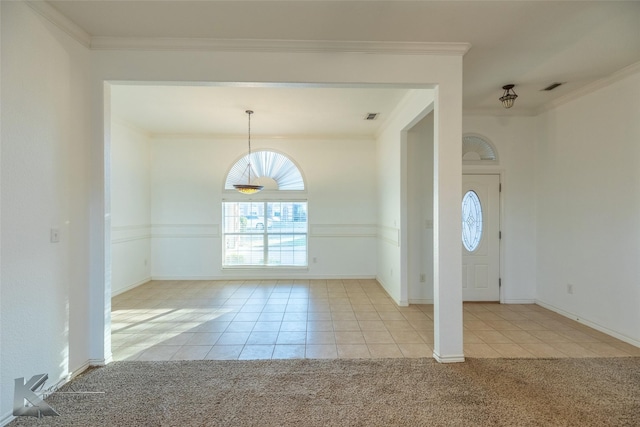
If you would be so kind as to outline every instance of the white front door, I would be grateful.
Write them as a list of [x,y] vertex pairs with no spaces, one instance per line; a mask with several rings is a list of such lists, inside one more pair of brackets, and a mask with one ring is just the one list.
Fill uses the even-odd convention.
[[463,301],[500,301],[499,266],[499,241],[500,237],[499,214],[500,210],[499,205],[500,179],[499,175],[463,175],[462,196],[462,275]]

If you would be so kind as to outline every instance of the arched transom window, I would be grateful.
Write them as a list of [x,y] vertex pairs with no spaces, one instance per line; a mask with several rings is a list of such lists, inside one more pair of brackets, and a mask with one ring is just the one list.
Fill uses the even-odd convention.
[[[252,180],[251,184],[264,185],[266,190],[305,190],[305,184],[301,173],[297,166],[286,156],[280,153],[264,150],[266,151],[256,151],[251,154],[251,174]],[[246,155],[233,165],[227,176],[225,184],[225,190],[234,190],[233,184],[247,183],[248,173],[249,155]]]
[[469,134],[464,136],[462,144],[463,163],[468,164],[498,164],[498,159],[497,151],[494,147],[493,144],[483,137],[478,135]]

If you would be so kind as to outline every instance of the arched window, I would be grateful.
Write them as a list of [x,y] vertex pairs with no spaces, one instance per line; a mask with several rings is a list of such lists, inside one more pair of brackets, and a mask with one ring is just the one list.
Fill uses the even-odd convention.
[[[263,150],[265,151],[256,151],[251,154],[251,168],[252,184],[264,185],[266,190],[305,190],[305,184],[301,173],[297,166],[286,156],[277,152]],[[225,186],[225,190],[234,190],[233,184],[246,183],[248,176],[249,155],[246,155],[234,164],[227,175]]]
[[463,164],[498,164],[498,159],[497,151],[494,147],[492,143],[480,135],[469,134],[462,137],[462,156]]
[[[250,267],[308,267],[308,223],[307,200],[286,195],[287,191],[305,191],[305,183],[299,168],[285,155],[271,151],[256,151],[251,154],[251,184],[262,185],[266,188],[257,195],[248,196],[236,193],[233,184],[247,183],[249,158],[245,156],[232,166],[225,181],[225,190],[231,190],[237,195],[230,200],[223,200],[222,205],[223,227],[223,266],[227,268]],[[266,192],[269,197],[262,197]]]

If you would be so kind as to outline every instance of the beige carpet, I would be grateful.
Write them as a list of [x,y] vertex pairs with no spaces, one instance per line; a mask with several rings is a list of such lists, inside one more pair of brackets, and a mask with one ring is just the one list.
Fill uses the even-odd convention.
[[464,364],[440,365],[429,359],[214,361],[168,362],[118,362],[86,372],[65,387],[64,391],[103,391],[105,394],[55,394],[48,401],[62,416],[42,419],[20,418],[9,425],[94,426],[514,426],[640,426],[640,358],[601,358],[597,359],[512,359],[470,359]]

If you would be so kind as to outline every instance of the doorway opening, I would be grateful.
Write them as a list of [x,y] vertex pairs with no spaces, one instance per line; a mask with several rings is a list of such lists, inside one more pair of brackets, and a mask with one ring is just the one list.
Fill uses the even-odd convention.
[[[224,251],[222,219],[206,219],[213,212],[220,214],[220,204],[212,202],[225,196],[206,190],[210,187],[223,192],[222,185],[195,185],[189,189],[171,183],[171,176],[180,168],[186,170],[191,178],[198,178],[196,163],[208,162],[205,156],[192,155],[190,164],[180,164],[179,146],[188,130],[167,128],[179,111],[163,109],[157,95],[149,94],[146,104],[159,113],[158,128],[147,128],[144,121],[148,119],[143,113],[133,124],[127,117],[138,113],[129,110],[138,96],[133,89],[138,87],[135,83],[119,84],[107,84],[106,106],[110,116],[105,123],[106,143],[105,181],[106,195],[105,238],[110,245],[105,258],[106,276],[110,278],[109,297],[136,287],[154,278],[194,279],[243,278],[248,275],[244,271],[233,277],[219,265],[224,257],[217,252]],[[297,114],[300,110],[292,100],[291,92],[312,92],[317,105],[329,104],[338,105],[347,103],[331,101],[340,94],[351,103],[358,102],[358,92],[367,104],[365,111],[371,110],[370,102],[398,104],[412,87],[381,85],[326,86],[320,85],[259,85],[255,87],[235,87],[220,85],[213,88],[220,89],[236,104],[242,99],[247,104],[237,108],[242,128],[236,132],[244,137],[246,121],[244,111],[248,104],[260,112],[252,99],[265,103],[266,91],[284,99],[283,104]],[[312,230],[324,239],[335,237],[354,239],[377,237],[375,218],[367,222],[358,217],[346,224],[327,225],[315,218],[321,225]],[[192,123],[195,144],[207,149],[207,141],[212,138],[224,139],[224,155],[234,158],[246,147],[229,127],[211,131]],[[258,138],[274,141],[283,140],[283,134],[312,134],[313,130],[291,127],[304,120],[289,120],[282,116],[279,120],[264,120],[272,130],[258,132]],[[171,102],[183,109],[185,104],[177,101],[179,89],[212,89],[210,85],[199,87],[174,85],[164,86],[171,94]],[[195,200],[199,207],[192,217],[184,217],[184,208]],[[129,147],[116,146],[116,132],[133,142]],[[174,264],[171,270],[161,263],[164,258],[183,262],[179,270]],[[371,125],[362,118],[356,140],[371,131],[363,127]],[[205,178],[215,177],[216,168],[209,162],[203,170],[207,169]],[[206,109],[201,101],[190,113],[191,119]],[[169,183],[170,188],[158,195],[153,194],[160,186]],[[344,135],[343,123],[337,122],[333,131]],[[151,92],[153,85],[141,84],[141,92]],[[166,149],[153,151],[155,143],[165,145]],[[105,341],[110,339],[110,324],[105,330]],[[320,244],[309,241],[309,249],[315,249]],[[198,197],[189,198],[192,191],[201,191]],[[226,125],[232,120],[223,118],[219,120]],[[222,161],[222,176],[228,165]],[[273,278],[275,273],[271,270],[265,278]],[[189,250],[190,246],[200,246],[201,250]],[[259,96],[251,95],[251,91],[260,91]],[[375,257],[375,245],[368,244],[372,249]],[[341,164],[338,158],[331,165]],[[313,256],[308,263],[316,264]],[[159,167],[161,157],[166,160]],[[273,224],[267,231],[278,227]],[[217,160],[223,156],[210,156]],[[243,95],[236,95],[241,88]]]

